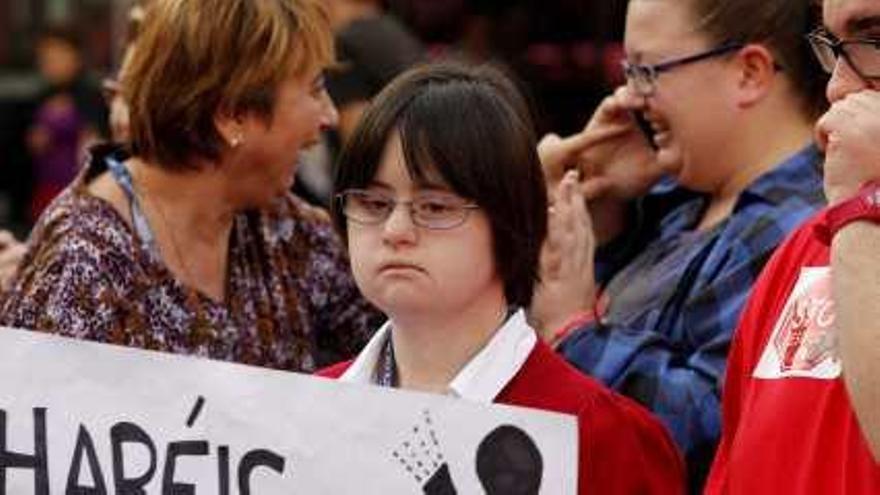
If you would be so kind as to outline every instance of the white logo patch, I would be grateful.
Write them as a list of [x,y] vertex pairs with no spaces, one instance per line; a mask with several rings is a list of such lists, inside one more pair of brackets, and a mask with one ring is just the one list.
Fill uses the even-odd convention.
[[830,267],[809,267],[802,269],[798,280],[775,326],[760,360],[753,373],[753,377],[761,379],[776,379],[794,377],[833,380],[838,378],[842,371],[841,362],[838,356],[836,337],[833,330],[834,316],[834,306],[831,296],[831,286]]

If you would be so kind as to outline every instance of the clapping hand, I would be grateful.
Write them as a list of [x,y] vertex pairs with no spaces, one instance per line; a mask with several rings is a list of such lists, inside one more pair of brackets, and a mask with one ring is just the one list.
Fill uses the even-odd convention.
[[540,263],[540,282],[533,299],[529,314],[532,325],[537,328],[545,340],[551,340],[554,334],[572,315],[591,309],[595,298],[594,260],[595,244],[591,219],[584,200],[579,191],[579,179],[576,171],[568,171],[554,191],[552,205],[548,213],[548,235],[541,252]]

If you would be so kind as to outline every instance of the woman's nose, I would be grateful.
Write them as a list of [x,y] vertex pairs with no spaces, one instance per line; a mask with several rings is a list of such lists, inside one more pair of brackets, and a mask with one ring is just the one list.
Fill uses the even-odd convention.
[[337,127],[339,122],[339,114],[335,105],[326,90],[324,90],[323,95],[324,104],[322,117],[321,120],[321,126],[323,130],[326,130]]
[[404,243],[411,243],[415,241],[416,237],[417,226],[413,223],[409,203],[397,203],[392,211],[386,219],[383,228],[383,237],[385,241],[393,244]]

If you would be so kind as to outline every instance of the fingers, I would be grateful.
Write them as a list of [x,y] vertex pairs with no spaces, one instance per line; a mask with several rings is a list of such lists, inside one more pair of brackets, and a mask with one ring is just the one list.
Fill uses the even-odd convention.
[[556,211],[559,218],[559,223],[562,229],[561,236],[567,236],[575,226],[575,211],[573,207],[576,184],[577,184],[577,174],[571,170],[565,176],[559,186],[556,205]]
[[646,99],[642,96],[635,94],[625,85],[615,88],[614,92],[603,100],[597,109],[597,114],[604,114],[609,117],[626,118],[631,111],[644,110],[647,104]]
[[827,126],[823,123],[821,118],[815,126],[814,133],[814,139],[819,150],[823,152],[827,151],[828,140],[828,136],[829,132]]
[[848,121],[853,118],[852,111],[846,103],[845,99],[832,104],[828,110],[817,122],[815,130],[815,137],[818,147],[823,151],[827,151],[828,147],[833,135],[846,126]]
[[10,231],[0,229],[0,249],[7,246],[18,242]]
[[573,217],[572,198],[576,193],[572,192],[576,187],[578,174],[574,171],[568,171],[554,191],[554,201],[548,212],[548,230],[542,257],[546,257],[548,268],[556,270],[566,252],[571,248],[572,240],[571,233],[574,221]]
[[11,285],[14,276],[17,270],[17,266],[6,267],[0,268],[0,287],[4,290],[8,289]]
[[610,178],[599,176],[594,177],[589,177],[583,180],[579,184],[580,192],[584,199],[589,201],[601,198],[607,196],[612,192],[614,185],[614,181]]
[[647,106],[647,98],[632,91],[627,85],[623,85],[615,90],[614,95],[617,99],[620,106],[628,111],[639,110],[644,110]]
[[632,126],[628,123],[622,124],[611,124],[595,129],[581,132],[565,138],[561,138],[554,134],[547,134],[538,145],[538,154],[546,176],[552,184],[558,181],[566,171],[574,169],[583,169],[589,176],[591,173],[590,168],[594,165],[584,158],[587,151],[606,142],[625,136],[632,131]]
[[864,111],[868,111],[875,112],[880,106],[880,91],[868,90],[860,91],[847,95],[842,101],[851,105],[856,109],[860,109]]
[[581,153],[591,147],[627,134],[632,131],[632,126],[631,122],[622,122],[614,124],[608,124],[601,127],[587,131],[583,131],[566,139],[566,144],[571,154],[575,156]]
[[817,121],[817,135],[822,137],[820,143],[825,143],[829,134],[840,130],[852,128],[854,122],[865,116],[874,116],[880,113],[880,92],[874,91],[861,91],[848,95],[842,99],[833,103],[822,117]]
[[555,207],[551,207],[548,212],[548,231],[540,255],[540,265],[541,279],[545,281],[551,279],[556,279],[560,271],[562,249],[560,245],[560,234],[562,230],[559,224],[560,220],[559,215]]
[[572,246],[576,251],[581,263],[585,263],[592,264],[593,253],[595,244],[592,221],[592,218],[587,208],[587,201],[582,192],[582,182],[578,181],[576,176],[572,176],[570,180],[565,183],[566,189],[565,193],[567,201],[569,205],[569,217],[568,226],[569,230],[575,238]]
[[554,239],[559,240],[570,229],[573,221],[573,215],[572,204],[577,193],[578,175],[576,170],[571,170],[566,173],[553,193],[553,204],[551,211],[553,221],[548,226],[548,233],[553,228]]
[[841,141],[844,135],[849,139],[875,139],[878,121],[876,117],[880,112],[880,92],[874,91],[861,91],[848,95],[842,99],[833,103],[826,112],[817,122],[815,129],[815,137],[818,147],[825,152],[829,151],[829,146]]
[[558,135],[552,133],[544,136],[539,142],[537,146],[537,152],[545,174],[548,180],[555,181],[559,179],[568,165],[569,159],[566,148],[561,139]]
[[[22,261],[27,250],[25,244],[19,243],[10,235],[7,237],[10,240],[0,252],[0,286],[4,289],[8,288]],[[5,234],[9,234],[5,232],[0,233],[0,237],[6,238]]]
[[[583,195],[583,184],[579,182],[572,185],[572,203],[573,217],[575,220],[575,226],[578,232],[584,239],[579,245],[593,244],[592,236],[593,232],[592,218],[588,210],[587,205],[588,198]],[[596,181],[601,183],[603,181]]]
[[577,171],[568,171],[554,190],[555,201],[548,214],[548,235],[541,253],[540,272],[541,283],[537,288],[530,310],[530,315],[540,332],[557,330],[571,314],[589,307],[595,287],[592,263],[593,252],[590,220],[581,192]]
[[18,266],[26,251],[26,245],[19,243],[9,245],[1,250],[0,251],[0,268],[8,266]]
[[588,151],[615,140],[626,137],[636,129],[630,111],[643,109],[645,105],[644,98],[635,96],[625,86],[618,88],[615,92],[604,99],[582,131],[566,137],[551,133],[544,136],[537,145],[538,154],[548,180],[552,183],[560,180],[565,171],[574,168],[585,168],[591,166],[584,158]]
[[616,123],[588,129],[564,138],[552,133],[545,135],[539,142],[537,147],[538,155],[547,176],[552,181],[559,180],[565,171],[580,166],[580,155],[590,148],[611,140],[625,135],[632,130],[631,123]]
[[578,272],[583,270],[585,264],[591,263],[593,243],[591,218],[586,208],[586,203],[581,194],[577,174],[570,172],[564,178],[558,187],[557,200],[554,206],[554,248],[560,251],[560,269],[565,271]]

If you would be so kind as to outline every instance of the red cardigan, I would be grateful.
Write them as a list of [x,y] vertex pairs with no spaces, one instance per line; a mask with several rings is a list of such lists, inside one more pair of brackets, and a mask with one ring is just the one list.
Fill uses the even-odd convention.
[[[579,494],[684,494],[684,468],[679,454],[664,427],[639,405],[611,391],[592,379],[582,374],[559,357],[544,343],[538,342],[521,369],[494,400],[498,403],[557,412],[577,416],[579,426]],[[352,363],[348,361],[320,370],[317,375],[338,379]]]

